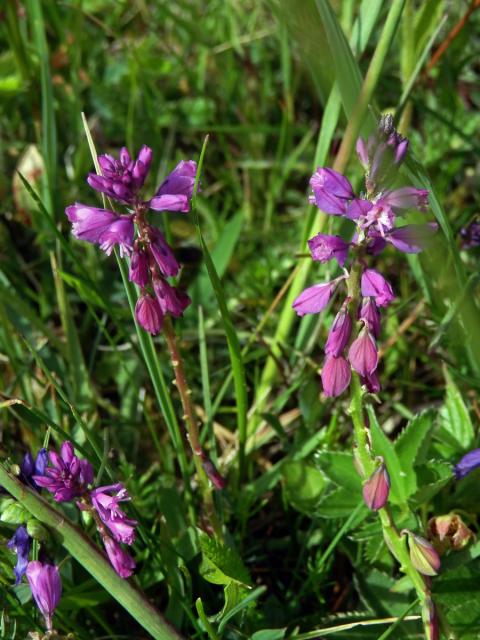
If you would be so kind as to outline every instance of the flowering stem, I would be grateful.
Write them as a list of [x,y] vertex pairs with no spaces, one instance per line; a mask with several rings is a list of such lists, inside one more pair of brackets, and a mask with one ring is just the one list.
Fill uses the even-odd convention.
[[182,637],[151,604],[144,594],[127,581],[118,576],[105,557],[91,541],[68,520],[65,515],[51,506],[40,496],[21,482],[7,471],[4,465],[0,463],[0,484],[38,520],[55,530],[59,537],[62,545],[92,576],[114,598],[124,607],[151,636],[157,640],[182,640]]
[[[354,429],[355,453],[360,467],[362,480],[368,479],[376,467],[375,458],[371,448],[371,441],[368,427],[365,420],[363,406],[363,393],[360,379],[356,372],[352,372],[350,412]],[[404,537],[400,535],[395,525],[390,509],[386,506],[378,511],[385,541],[391,553],[399,563],[401,571],[409,577],[423,606],[429,593],[424,580],[420,573],[416,570],[411,561]],[[360,298],[360,287],[362,268],[361,256],[357,256],[357,260],[353,263],[347,283],[349,302],[349,311],[353,322],[357,321]],[[425,628],[426,638],[430,638],[430,632],[427,624]]]
[[196,416],[191,397],[191,392],[186,379],[183,361],[180,353],[174,328],[170,316],[165,316],[163,330],[175,375],[176,384],[181,400],[184,414],[183,418],[186,427],[188,439],[193,453],[193,457],[207,514],[215,534],[222,540],[223,536],[221,526],[216,513],[212,492],[208,477],[203,465],[207,463],[212,465],[203,450],[201,444]]

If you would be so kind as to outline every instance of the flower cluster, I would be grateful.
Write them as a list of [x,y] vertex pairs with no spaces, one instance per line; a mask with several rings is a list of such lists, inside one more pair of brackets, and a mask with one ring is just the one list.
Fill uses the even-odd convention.
[[[397,219],[407,209],[427,210],[429,192],[413,187],[391,188],[408,149],[408,141],[396,132],[391,115],[380,120],[377,131],[366,141],[360,138],[357,142],[357,153],[366,172],[364,193],[357,197],[348,179],[331,168],[318,168],[309,182],[313,192],[309,200],[325,213],[349,219],[355,226],[351,240],[347,241],[338,236],[319,233],[308,242],[313,260],[323,263],[334,259],[343,270],[343,274],[329,282],[316,284],[305,289],[294,301],[293,308],[299,316],[321,312],[327,305],[341,283],[347,283],[347,294],[331,326],[325,346],[326,356],[321,375],[325,396],[338,396],[349,386],[352,368],[359,376],[370,392],[379,392],[380,386],[376,371],[378,364],[377,340],[380,333],[380,308],[388,306],[395,298],[392,287],[382,274],[367,264],[367,258],[381,253],[388,244],[406,253],[418,253],[429,245],[437,229],[436,223],[396,225]],[[345,268],[350,259],[350,269]]]
[[188,212],[193,192],[197,168],[195,161],[181,161],[162,183],[152,198],[145,200],[140,197],[140,192],[148,175],[152,159],[152,149],[143,145],[136,160],[132,159],[126,148],[121,148],[119,160],[107,155],[98,156],[101,175],[90,173],[87,180],[90,187],[127,207],[127,213],[123,214],[78,203],[67,207],[66,214],[72,225],[72,233],[78,239],[97,244],[109,256],[116,245],[122,258],[128,256],[130,260],[129,279],[140,287],[141,293],[136,305],[135,313],[137,321],[145,330],[154,335],[161,331],[164,316],[168,313],[178,318],[190,303],[188,295],[169,283],[167,278],[177,275],[180,267],[169,244],[159,229],[149,223],[146,216],[148,211]]
[[[25,455],[20,472],[20,480],[39,490],[43,488],[52,493],[55,501],[60,502],[76,501],[77,506],[83,511],[91,512],[104,543],[107,554],[112,565],[118,574],[123,578],[129,577],[135,568],[135,562],[120,544],[132,545],[135,540],[136,521],[127,517],[119,504],[130,500],[127,490],[121,483],[90,489],[94,479],[93,468],[89,462],[76,456],[71,442],[65,441],[62,445],[59,453],[42,449],[34,462],[30,454]],[[9,548],[17,554],[17,561],[14,571],[17,585],[27,570],[31,539],[24,526],[19,526],[8,544]]]

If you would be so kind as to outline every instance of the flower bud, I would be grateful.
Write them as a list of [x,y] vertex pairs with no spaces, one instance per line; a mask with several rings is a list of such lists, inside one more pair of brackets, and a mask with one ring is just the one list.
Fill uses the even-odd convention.
[[384,463],[382,463],[372,474],[366,481],[363,486],[363,497],[366,504],[369,508],[376,511],[384,507],[388,499],[390,487],[390,480],[388,472]]
[[49,540],[49,533],[45,526],[41,524],[38,520],[31,519],[27,521],[26,528],[28,535],[32,538],[39,541],[45,541]]
[[435,605],[431,597],[427,597],[424,604],[422,608],[422,617],[427,633],[427,640],[439,640],[440,637],[439,632],[439,625],[438,618]]
[[441,564],[439,555],[431,543],[424,538],[408,531],[408,541],[410,556],[412,563],[417,570],[424,575],[429,576],[437,575]]

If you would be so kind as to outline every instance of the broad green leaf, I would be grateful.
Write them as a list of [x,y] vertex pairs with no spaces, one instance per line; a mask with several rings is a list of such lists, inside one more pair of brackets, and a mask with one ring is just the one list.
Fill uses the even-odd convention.
[[417,481],[415,469],[415,465],[421,452],[426,440],[432,430],[434,416],[432,412],[424,412],[414,417],[405,428],[395,442],[395,450],[404,475],[404,484],[407,497],[411,495],[417,490]]
[[310,465],[304,462],[291,462],[284,463],[282,470],[282,476],[285,496],[287,501],[295,508],[303,513],[311,514],[315,509],[324,491],[326,485],[326,481],[322,473]]
[[[332,518],[347,518],[358,505],[362,494],[343,488],[339,488],[326,496],[315,508],[314,512],[317,517]],[[367,514],[366,506],[363,515]]]
[[440,436],[445,431],[449,434],[458,445],[458,451],[465,451],[473,447],[474,439],[474,430],[470,415],[459,390],[447,372],[446,400],[441,412],[441,429]]
[[322,451],[315,456],[315,460],[320,468],[329,479],[337,485],[353,492],[357,497],[357,502],[361,492],[362,484],[359,476],[354,467],[352,454],[335,451]]
[[263,587],[259,587],[252,591],[235,606],[226,614],[220,623],[218,630],[220,634],[223,631],[228,621],[243,610],[257,599],[266,591],[266,587],[262,586]]
[[452,470],[451,465],[443,461],[430,461],[425,464],[417,468],[417,478],[419,489],[411,498],[412,502],[419,505],[429,501],[452,479]]
[[241,558],[235,550],[220,543],[217,539],[209,537],[206,533],[200,532],[199,536],[200,546],[202,553],[202,560],[200,572],[207,581],[216,584],[227,585],[233,582],[246,586],[250,586],[250,576]]
[[[400,616],[411,601],[411,595],[408,593],[396,593],[391,590],[396,585],[396,580],[390,576],[375,569],[365,572],[358,572],[357,578],[360,596],[366,606],[380,616]],[[406,637],[402,635],[398,637]]]

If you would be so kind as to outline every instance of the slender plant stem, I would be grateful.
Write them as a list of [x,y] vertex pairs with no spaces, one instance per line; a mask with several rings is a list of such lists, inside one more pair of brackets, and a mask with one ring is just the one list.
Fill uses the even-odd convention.
[[114,598],[124,607],[151,636],[157,640],[179,640],[183,638],[151,604],[145,595],[126,580],[119,577],[105,557],[91,541],[66,518],[64,514],[53,508],[46,500],[24,485],[20,481],[7,471],[4,465],[0,463],[0,485],[5,489],[37,519],[54,530],[59,537],[62,545],[92,576]]
[[213,467],[213,463],[208,459],[202,448],[199,433],[197,420],[191,398],[191,391],[187,382],[183,360],[180,353],[174,328],[170,316],[165,316],[163,330],[175,375],[176,384],[181,400],[184,414],[183,419],[186,427],[188,439],[193,453],[194,462],[207,514],[211,525],[216,535],[222,540],[222,528],[217,516],[211,486],[204,465],[207,464]]

